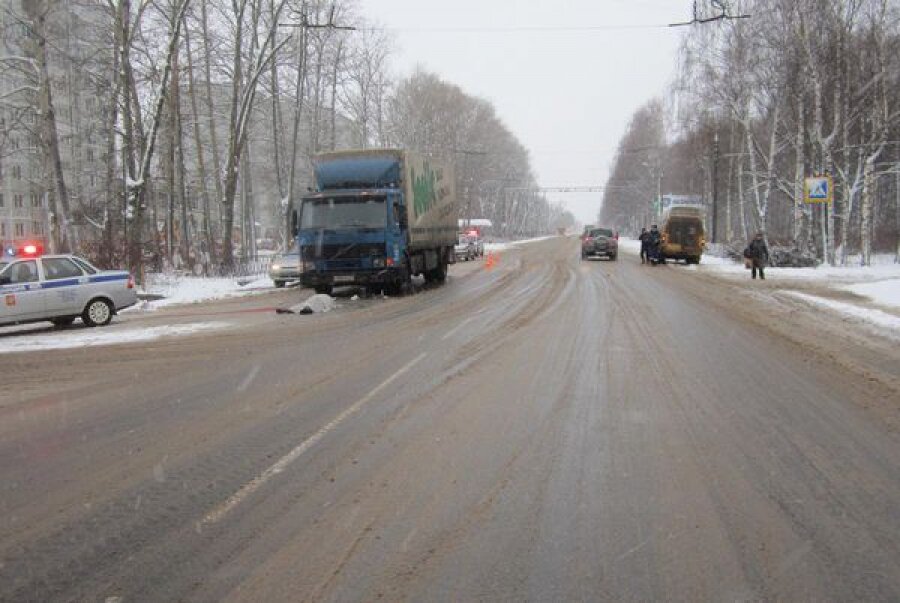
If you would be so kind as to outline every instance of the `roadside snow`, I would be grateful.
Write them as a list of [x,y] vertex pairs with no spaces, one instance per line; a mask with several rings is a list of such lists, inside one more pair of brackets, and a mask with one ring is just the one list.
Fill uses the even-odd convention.
[[900,317],[879,310],[864,308],[851,304],[823,298],[795,291],[784,291],[783,294],[796,298],[811,304],[830,309],[837,312],[869,323],[882,328],[900,331]]
[[866,283],[844,286],[843,289],[862,296],[867,297],[875,303],[886,306],[896,307],[900,307],[900,278]]
[[171,305],[195,303],[208,300],[235,297],[256,294],[273,289],[274,285],[270,278],[264,277],[250,277],[246,279],[232,278],[192,277],[188,276],[178,277],[163,275],[150,275],[148,282],[140,294],[161,295],[163,299],[141,302],[136,308],[146,310],[153,310]]
[[184,336],[199,332],[218,329],[229,326],[227,322],[204,322],[141,328],[136,329],[107,327],[67,331],[63,330],[54,332],[52,336],[45,334],[30,336],[13,336],[0,338],[0,354],[28,352],[55,349],[67,349],[96,346],[124,344],[158,339],[166,337],[175,337]]

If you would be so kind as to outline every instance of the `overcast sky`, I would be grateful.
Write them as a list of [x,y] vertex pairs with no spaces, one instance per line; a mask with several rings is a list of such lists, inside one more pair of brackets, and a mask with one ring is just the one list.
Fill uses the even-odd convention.
[[[542,186],[580,186],[604,184],[618,142],[633,111],[650,98],[664,92],[674,73],[679,28],[654,27],[690,18],[691,0],[406,0],[359,0],[362,14],[393,31],[396,46],[392,64],[399,75],[407,75],[418,65],[459,86],[467,93],[491,100],[503,121],[530,151],[532,164]],[[564,202],[583,223],[593,223],[599,208],[601,193],[549,196]],[[519,31],[458,31],[473,28],[523,28]],[[580,31],[566,30],[575,27],[597,29]],[[532,28],[560,28],[535,32]]]

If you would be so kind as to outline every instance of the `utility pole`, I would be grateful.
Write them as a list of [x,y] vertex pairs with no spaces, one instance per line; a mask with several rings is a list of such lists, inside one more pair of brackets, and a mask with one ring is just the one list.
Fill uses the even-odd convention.
[[711,236],[710,241],[714,243],[718,242],[717,234],[718,218],[718,174],[719,152],[719,139],[717,128],[714,134],[713,149],[712,184],[712,215]]

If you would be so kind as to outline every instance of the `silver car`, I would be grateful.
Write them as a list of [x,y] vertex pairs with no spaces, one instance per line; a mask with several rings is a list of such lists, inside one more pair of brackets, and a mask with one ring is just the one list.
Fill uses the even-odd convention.
[[135,304],[138,300],[133,278],[127,271],[101,271],[82,258],[72,255],[18,256],[0,270],[0,326],[45,321],[49,321],[58,326],[70,325],[79,316],[87,326],[107,325],[118,311]]
[[276,287],[284,287],[286,283],[299,280],[302,274],[300,256],[298,251],[294,250],[275,257],[270,265],[269,271],[269,275]]

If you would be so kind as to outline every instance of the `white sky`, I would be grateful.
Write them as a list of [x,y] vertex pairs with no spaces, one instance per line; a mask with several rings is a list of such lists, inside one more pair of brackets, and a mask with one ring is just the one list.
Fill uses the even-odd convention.
[[[396,47],[392,62],[399,75],[407,75],[418,65],[461,87],[466,93],[491,100],[501,118],[531,153],[532,165],[542,186],[583,186],[604,184],[618,143],[634,110],[655,95],[663,94],[674,73],[680,28],[652,27],[690,19],[691,0],[359,0],[362,15],[393,31]],[[549,194],[550,198],[563,201],[581,222],[593,223],[603,194]],[[510,28],[599,27],[593,31],[438,31],[434,29]]]

